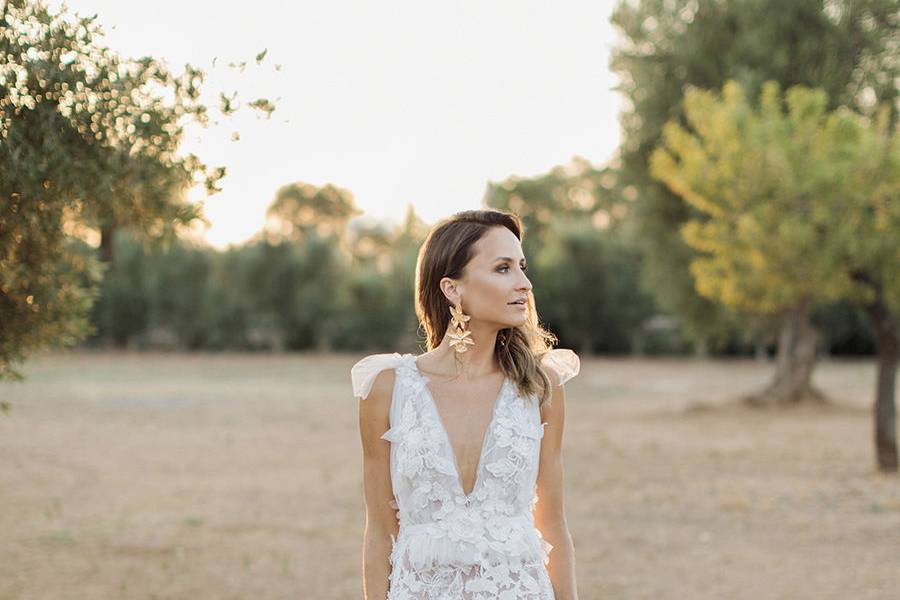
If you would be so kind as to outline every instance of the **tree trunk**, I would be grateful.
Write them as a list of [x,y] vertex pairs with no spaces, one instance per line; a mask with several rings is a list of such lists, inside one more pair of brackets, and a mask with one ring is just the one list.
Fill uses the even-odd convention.
[[876,334],[877,356],[877,374],[876,395],[874,405],[874,442],[878,469],[883,472],[898,472],[898,454],[896,434],[896,422],[895,389],[897,365],[900,358],[900,330],[897,319],[892,315],[883,298],[881,285],[876,285],[876,299],[865,307],[873,323]]
[[100,261],[107,264],[112,264],[113,256],[113,240],[115,229],[115,227],[111,225],[106,224],[101,226],[101,236],[99,252]]
[[816,359],[816,348],[818,335],[810,321],[811,301],[807,300],[784,315],[778,339],[775,376],[772,382],[763,390],[745,397],[744,401],[755,406],[793,405],[807,402],[814,403],[823,403],[826,396],[811,385],[811,377]]
[[753,344],[754,348],[754,358],[757,362],[762,363],[767,362],[768,356],[765,342],[761,336],[757,336],[754,340]]
[[584,336],[578,344],[580,351],[581,356],[588,356],[591,352],[592,347],[591,340],[589,336]]
[[[102,224],[100,230],[101,236],[99,250],[99,260],[110,269],[112,268],[113,254],[113,242],[115,227],[109,224]],[[108,332],[97,335],[100,346],[107,349],[112,348],[120,349],[125,347],[127,339],[124,340]]]
[[710,359],[710,346],[708,338],[704,336],[698,340],[694,346],[694,358],[699,359]]

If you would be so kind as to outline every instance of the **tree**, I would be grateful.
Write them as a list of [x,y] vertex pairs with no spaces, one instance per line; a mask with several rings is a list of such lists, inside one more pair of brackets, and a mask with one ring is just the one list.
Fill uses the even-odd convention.
[[[621,77],[620,89],[627,105],[620,117],[623,136],[620,152],[622,164],[619,174],[621,185],[637,195],[630,212],[643,253],[643,287],[653,292],[661,307],[680,316],[699,346],[707,339],[721,338],[720,332],[735,327],[735,311],[696,292],[688,268],[696,253],[677,232],[684,222],[699,215],[694,207],[679,198],[649,172],[649,155],[660,143],[663,125],[671,119],[685,124],[681,98],[688,86],[719,90],[728,78],[741,82],[749,97],[756,98],[764,81],[775,80],[785,89],[798,84],[825,89],[829,111],[843,104],[862,114],[871,115],[876,106],[885,103],[895,107],[898,99],[897,75],[900,52],[900,2],[893,0],[763,0],[748,2],[734,0],[626,0],[617,6],[610,20],[622,34],[611,55],[610,68]],[[794,344],[786,335],[781,343]],[[740,314],[739,326],[747,320]]]
[[[126,59],[102,44],[102,30],[95,19],[50,12],[42,1],[9,0],[0,7],[0,249],[0,378],[22,379],[12,365],[40,347],[71,344],[93,332],[85,317],[96,294],[93,290],[113,257],[113,236],[117,228],[126,227],[156,249],[170,244],[180,231],[202,216],[201,206],[185,200],[187,189],[200,184],[211,195],[226,172],[223,167],[209,168],[195,155],[178,153],[187,124],[207,125],[210,111],[200,97],[205,72],[189,65],[178,75],[153,58]],[[66,235],[81,228],[100,231],[100,264],[92,257],[66,253]],[[221,95],[221,114],[228,116],[237,110],[236,95]],[[260,98],[247,106],[268,115],[274,109],[270,101]]]
[[[596,166],[581,157],[574,157],[568,164],[555,166],[549,172],[531,177],[512,176],[498,183],[489,183],[483,201],[486,206],[514,212],[522,219],[525,231],[523,246],[526,255],[534,256],[532,274],[544,284],[534,292],[542,315],[560,336],[572,339],[584,353],[596,351],[619,352],[634,349],[631,329],[652,310],[649,298],[640,291],[632,275],[639,271],[640,257],[632,246],[627,217],[634,196],[619,185],[616,160],[605,166]],[[574,293],[583,300],[575,310],[567,300]]]
[[482,203],[492,208],[515,212],[522,220],[526,233],[526,243],[536,248],[547,241],[546,236],[555,217],[562,214],[593,222],[598,230],[617,231],[629,209],[630,195],[619,188],[615,168],[610,166],[599,167],[580,157],[574,157],[568,164],[555,166],[549,172],[532,177],[512,176],[498,183],[489,182]]
[[639,270],[639,256],[621,237],[577,216],[556,216],[549,226],[546,240],[537,251],[530,268],[531,280],[540,282],[535,291],[535,298],[543,320],[547,321],[558,337],[568,339],[585,355],[596,351],[621,352],[635,349],[633,334],[641,322],[653,312],[652,300],[638,290],[636,276]]
[[900,282],[895,274],[900,261],[900,136],[890,122],[887,105],[874,121],[843,108],[828,112],[825,91],[795,85],[782,97],[777,81],[766,82],[755,110],[739,84],[729,80],[720,94],[692,88],[685,96],[684,109],[691,132],[673,120],[663,127],[663,142],[650,157],[651,172],[702,215],[688,220],[680,230],[683,240],[698,253],[689,266],[698,294],[750,313],[772,313],[784,315],[782,335],[797,343],[780,345],[775,379],[766,390],[749,398],[753,402],[789,403],[823,396],[811,387],[810,379],[815,360],[815,335],[808,318],[815,304],[845,298],[868,305],[879,336],[879,386],[876,403],[879,460],[882,467],[897,470],[893,398],[900,334]]
[[266,211],[266,224],[252,241],[257,249],[266,256],[266,273],[258,275],[267,282],[256,288],[262,292],[261,305],[273,315],[273,326],[283,337],[281,343],[287,348],[328,350],[333,342],[334,332],[340,329],[338,322],[343,302],[344,273],[340,263],[345,243],[345,232],[349,219],[363,212],[355,205],[353,194],[348,190],[329,184],[319,187],[301,181],[281,186]]
[[283,241],[301,241],[313,233],[323,237],[330,235],[341,236],[351,218],[362,213],[355,205],[352,193],[329,183],[321,188],[308,183],[296,182],[280,187],[266,212],[266,223],[261,235],[273,243],[279,243]]

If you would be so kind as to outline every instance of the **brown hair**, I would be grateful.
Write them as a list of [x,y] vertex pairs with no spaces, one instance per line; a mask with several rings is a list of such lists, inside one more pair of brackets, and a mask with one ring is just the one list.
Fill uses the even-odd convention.
[[[421,327],[425,330],[427,350],[431,350],[439,345],[449,325],[450,303],[438,285],[443,277],[458,279],[462,277],[465,267],[473,256],[473,245],[494,226],[506,227],[522,242],[523,226],[521,219],[513,213],[492,209],[460,211],[434,225],[426,237],[419,251],[416,266],[416,278],[415,311]],[[558,339],[539,324],[533,293],[528,292],[527,321],[524,325],[501,329],[498,333],[494,351],[502,370],[517,386],[522,395],[526,397],[533,393],[539,398],[539,406],[550,399],[551,382],[541,364],[541,359]]]

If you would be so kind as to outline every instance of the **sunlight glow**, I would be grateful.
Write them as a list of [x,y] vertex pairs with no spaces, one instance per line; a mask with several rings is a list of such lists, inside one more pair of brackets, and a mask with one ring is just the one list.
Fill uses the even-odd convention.
[[[488,181],[500,181],[515,174],[527,177],[541,174],[580,155],[597,164],[608,160],[619,143],[619,97],[611,88],[617,83],[607,66],[613,32],[608,20],[615,3],[611,0],[546,3],[531,1],[460,2],[449,5],[405,0],[389,4],[353,1],[283,3],[267,0],[253,3],[253,12],[265,16],[266,27],[249,27],[245,10],[223,9],[221,2],[160,0],[151,11],[136,11],[133,4],[106,0],[72,0],[67,6],[83,15],[97,14],[110,46],[126,56],[152,55],[165,60],[173,71],[188,63],[207,71],[203,93],[236,90],[244,103],[265,97],[277,105],[269,120],[246,113],[205,129],[191,130],[184,140],[183,151],[196,153],[209,167],[227,166],[222,192],[205,200],[204,209],[212,227],[194,226],[195,233],[217,248],[246,240],[264,227],[265,211],[280,186],[297,180],[319,186],[331,183],[351,191],[366,215],[396,223],[403,218],[408,202],[428,224],[458,210],[479,207]],[[228,64],[246,62],[246,69],[228,68]],[[201,201],[203,194],[190,193],[189,198]]]

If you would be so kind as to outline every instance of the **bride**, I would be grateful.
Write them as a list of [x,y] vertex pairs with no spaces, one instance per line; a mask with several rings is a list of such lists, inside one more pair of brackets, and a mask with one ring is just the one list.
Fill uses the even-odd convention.
[[565,408],[564,383],[579,372],[579,358],[569,349],[550,348],[556,337],[539,325],[521,246],[522,222],[516,214],[495,210],[471,210],[455,214],[432,227],[420,250],[416,267],[415,312],[426,333],[428,351],[420,355],[392,353],[368,355],[350,369],[354,395],[358,397],[366,519],[363,547],[363,587],[366,600],[576,600],[574,547],[564,513],[562,443]]

